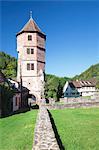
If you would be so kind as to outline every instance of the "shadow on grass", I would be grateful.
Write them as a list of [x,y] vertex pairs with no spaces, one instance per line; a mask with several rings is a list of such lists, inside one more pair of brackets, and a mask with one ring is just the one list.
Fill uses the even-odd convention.
[[31,104],[30,109],[39,109],[39,105],[35,104],[37,105],[33,105],[33,107]]
[[55,134],[55,137],[59,146],[60,150],[65,150],[64,146],[63,145],[57,130],[54,120],[50,112],[49,113],[49,109],[48,112],[51,122],[53,130]]
[[39,109],[39,107],[36,103],[35,105],[22,108],[21,108],[18,110],[13,112],[12,110],[12,112],[8,114],[4,114],[0,116],[0,118],[4,118],[14,115],[22,113],[25,113],[29,111]]

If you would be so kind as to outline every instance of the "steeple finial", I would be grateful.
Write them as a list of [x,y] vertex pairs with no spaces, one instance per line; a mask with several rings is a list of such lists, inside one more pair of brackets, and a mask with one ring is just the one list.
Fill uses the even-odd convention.
[[32,11],[30,11],[30,19],[32,19]]

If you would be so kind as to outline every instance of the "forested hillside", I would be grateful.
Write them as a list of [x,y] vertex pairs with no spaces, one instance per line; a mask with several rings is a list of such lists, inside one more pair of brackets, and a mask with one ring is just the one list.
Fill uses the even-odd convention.
[[10,78],[16,77],[17,63],[17,62],[16,58],[12,57],[9,55],[3,52],[0,52],[0,69],[2,72],[2,74],[3,72],[6,77],[12,77]]
[[99,90],[99,63],[94,65],[93,65],[90,67],[85,71],[79,75],[77,75],[72,79],[74,80],[78,79],[79,80],[89,80],[93,78],[97,81],[96,84],[96,88],[98,88]]
[[[45,94],[46,98],[50,97],[58,99],[60,97],[62,97],[63,93],[63,87],[66,81],[71,80],[77,80],[75,79],[84,80],[88,80],[94,77],[95,78],[97,79],[97,86],[99,89],[99,63],[95,65],[93,65],[88,69],[79,75],[78,75],[71,79],[72,78],[64,77],[58,77],[54,75],[48,74],[45,75]],[[17,62],[16,58],[12,57],[9,55],[3,52],[0,52],[0,69],[4,74],[6,77],[10,77],[12,78],[16,77],[17,63]]]
[[99,63],[94,65],[93,65],[90,67],[85,71],[79,75],[77,75],[72,79],[76,80],[74,79],[84,80],[88,80],[94,77],[95,78],[98,80],[99,80]]

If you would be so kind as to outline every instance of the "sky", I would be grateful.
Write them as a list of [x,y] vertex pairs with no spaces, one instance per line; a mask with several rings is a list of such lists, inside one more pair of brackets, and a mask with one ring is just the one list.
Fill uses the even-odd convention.
[[94,0],[74,1],[76,0],[69,1],[65,0],[59,1],[29,1],[31,0],[25,1],[14,1],[16,0],[11,1],[7,0],[8,1],[0,1],[0,51],[3,51],[17,58],[16,43],[16,33],[18,33],[27,22],[29,19],[29,13],[31,10],[33,14],[33,18],[42,31],[47,35],[46,44],[46,73],[52,74],[63,77],[64,76],[72,77],[84,71],[89,67],[94,64],[99,63],[99,1]]

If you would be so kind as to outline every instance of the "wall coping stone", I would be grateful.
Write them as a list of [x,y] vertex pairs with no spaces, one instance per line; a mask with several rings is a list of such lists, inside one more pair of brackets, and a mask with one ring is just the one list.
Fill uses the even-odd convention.
[[87,102],[83,103],[85,102],[81,103],[81,102],[76,103],[72,103],[60,104],[52,104],[54,105],[48,104],[46,106],[46,108],[50,110],[51,109],[59,109],[72,108],[86,108],[95,107],[99,107],[99,101],[97,102]]
[[55,136],[52,126],[48,112],[46,106],[41,106],[40,105],[38,114],[35,128],[34,135],[33,147],[32,150],[60,150],[59,146],[55,137]]

